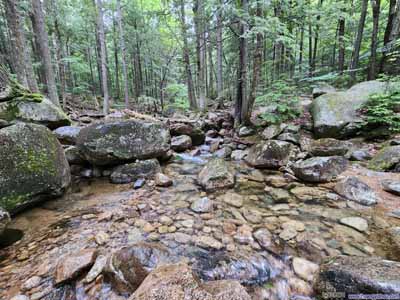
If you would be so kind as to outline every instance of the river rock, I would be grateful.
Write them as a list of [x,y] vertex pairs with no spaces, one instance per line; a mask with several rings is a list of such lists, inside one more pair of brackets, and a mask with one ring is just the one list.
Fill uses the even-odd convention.
[[313,282],[319,270],[319,266],[316,264],[303,258],[298,257],[294,257],[292,263],[293,269],[297,275],[301,278],[306,281]]
[[171,147],[174,151],[178,152],[182,152],[192,147],[192,141],[190,136],[186,135],[179,135],[181,136],[176,136],[172,137],[171,142]]
[[62,126],[64,127],[60,127],[53,131],[53,132],[57,138],[60,142],[60,143],[68,145],[75,145],[79,134],[82,127],[72,126]]
[[296,177],[306,182],[329,182],[336,178],[340,174],[345,171],[348,165],[348,161],[344,158],[339,156],[332,156],[328,157],[315,157],[296,163],[292,165],[292,169],[295,173]]
[[347,142],[331,138],[321,138],[323,139],[315,140],[311,143],[309,153],[313,156],[344,156],[347,152],[349,149],[350,144]]
[[260,168],[277,169],[281,167],[286,165],[294,156],[296,147],[292,144],[284,141],[271,140],[269,141],[261,142],[255,145],[250,148],[248,156],[246,158],[246,162],[250,165],[256,168]]
[[392,227],[388,229],[389,234],[392,242],[394,246],[396,252],[400,253],[400,227]]
[[272,244],[272,239],[273,237],[270,231],[266,228],[259,228],[261,229],[257,229],[253,234],[254,237],[259,244],[265,249],[269,249]]
[[388,180],[382,180],[381,182],[382,188],[386,191],[396,195],[400,196],[400,181],[391,180],[387,179]]
[[378,171],[386,171],[391,169],[395,167],[400,161],[400,146],[388,146],[379,151],[372,159],[368,164],[368,168]]
[[364,219],[360,217],[346,217],[340,219],[340,223],[344,225],[348,226],[357,230],[361,232],[363,232],[367,231],[368,227],[368,222]]
[[387,85],[386,83],[378,81],[367,81],[356,85],[344,92],[335,92],[322,95],[315,99],[312,104],[312,113],[314,125],[314,132],[317,137],[345,138],[354,135],[359,131],[358,124],[362,122],[359,110],[368,100],[370,95],[377,93],[384,92]]
[[238,134],[239,137],[245,137],[253,135],[255,132],[252,128],[245,126],[241,126],[243,127],[240,127]]
[[200,213],[204,213],[211,212],[213,209],[213,201],[211,200],[207,197],[203,197],[201,198],[196,200],[192,203],[191,208],[194,212]]
[[229,169],[227,164],[224,160],[220,158],[216,158],[209,161],[204,167],[201,171],[198,176],[198,181],[201,186],[207,191],[214,191],[225,188],[230,188],[234,186],[235,182],[235,177],[231,170]]
[[6,228],[10,222],[11,221],[9,213],[0,207],[0,236],[1,236]]
[[20,100],[17,99],[0,103],[0,119],[10,122],[18,121],[39,124],[49,127],[51,130],[63,126],[67,126],[71,124],[71,121],[61,108],[52,103],[49,99],[43,98],[42,100],[34,101],[28,99]]
[[63,150],[60,144],[53,134],[45,127],[41,125],[23,123],[19,123],[14,125],[0,129],[0,187],[0,206],[13,214],[18,211],[37,202],[62,195],[70,183],[70,169]]
[[389,294],[400,293],[400,262],[386,260],[376,257],[339,256],[337,257],[329,257],[321,267],[316,287],[318,293],[324,293],[335,292],[359,294]]
[[292,143],[296,145],[300,145],[300,135],[297,133],[286,132],[282,133],[275,139]]
[[199,128],[189,124],[179,123],[174,123],[170,125],[170,131],[172,136],[176,136],[185,135],[191,137],[191,139],[193,146],[198,146],[203,144],[205,140],[205,135],[204,131]]
[[68,147],[64,149],[64,152],[67,160],[70,165],[82,165],[86,163],[85,159],[84,158],[77,147],[75,146],[68,146]]
[[152,178],[161,171],[160,165],[157,159],[150,159],[148,160],[138,161],[134,163],[131,163],[119,166],[114,169],[110,177],[111,183],[123,184],[127,183],[134,182],[139,179],[148,179]]
[[209,236],[204,235],[200,235],[200,236],[194,238],[194,243],[198,246],[202,248],[209,249],[214,249],[219,250],[223,248],[224,246],[223,244],[214,238]]
[[321,83],[314,87],[312,93],[314,99],[320,96],[328,93],[332,93],[336,92],[336,89],[332,86],[326,83]]
[[170,148],[169,142],[170,138],[169,130],[163,125],[159,123],[152,123],[134,120],[96,124],[83,128],[80,133],[77,140],[77,146],[89,162],[95,165],[113,165],[121,163],[133,161],[136,159],[146,159],[164,157]]
[[276,137],[281,133],[285,127],[285,125],[283,124],[276,125],[274,124],[265,128],[261,135],[263,139],[268,140],[272,139]]
[[74,279],[86,269],[90,267],[94,264],[96,258],[97,252],[95,249],[85,249],[78,252],[68,256],[61,258],[56,268],[55,281],[56,284],[60,284]]
[[207,282],[203,284],[197,279],[188,265],[183,262],[178,264],[174,264],[161,266],[149,274],[137,290],[131,296],[128,300],[185,300],[190,299],[213,300],[251,300],[245,289],[236,281],[219,280],[212,282]]
[[241,195],[236,193],[228,192],[218,197],[218,200],[226,203],[229,205],[239,208],[243,206],[244,197]]
[[170,178],[166,175],[162,173],[157,173],[155,176],[155,182],[157,186],[163,187],[167,187],[172,185],[173,183],[172,179]]
[[248,154],[248,151],[246,150],[234,150],[233,152],[232,150],[231,158],[232,160],[237,161],[243,160]]
[[356,177],[350,176],[342,180],[337,183],[334,188],[335,192],[347,199],[358,203],[364,205],[368,206],[376,204],[378,202],[378,198],[375,192],[365,183]]

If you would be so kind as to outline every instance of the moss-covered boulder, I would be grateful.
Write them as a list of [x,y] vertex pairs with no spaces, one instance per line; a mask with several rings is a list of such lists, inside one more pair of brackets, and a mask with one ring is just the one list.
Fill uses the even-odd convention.
[[63,112],[61,108],[56,106],[48,99],[38,94],[30,94],[27,96],[14,98],[8,101],[0,102],[0,119],[2,119],[9,122],[20,121],[39,124],[49,127],[50,129],[54,129],[63,126],[71,125],[71,121],[67,115]]
[[399,162],[400,164],[400,146],[388,146],[379,151],[373,158],[369,163],[368,167],[371,169],[378,171],[387,171],[394,168]]
[[62,195],[70,182],[70,172],[68,163],[65,157],[64,152],[60,144],[50,130],[43,126],[34,124],[23,123],[19,123],[14,125],[0,129],[0,206],[12,213],[17,212],[28,206],[32,205],[39,201]]
[[168,129],[162,123],[153,123],[136,120],[128,120],[108,123],[94,124],[84,128],[80,132],[77,141],[77,146],[81,152],[89,162],[95,165],[116,165],[121,163],[134,161],[137,159],[148,159],[162,157],[167,153],[170,148],[170,134]]
[[370,95],[377,93],[383,93],[388,88],[388,84],[384,82],[374,81],[367,81],[356,85],[344,92],[338,92],[328,93],[320,96],[313,101],[312,108],[312,113],[314,125],[314,132],[319,139],[324,137],[339,138],[344,138],[356,135],[359,129],[358,125],[361,121],[359,110],[368,100]]

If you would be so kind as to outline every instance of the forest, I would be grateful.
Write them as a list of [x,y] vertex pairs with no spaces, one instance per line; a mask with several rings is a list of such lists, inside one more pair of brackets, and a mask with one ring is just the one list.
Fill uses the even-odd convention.
[[350,299],[399,299],[400,288],[400,0],[0,0],[0,300],[289,300]]

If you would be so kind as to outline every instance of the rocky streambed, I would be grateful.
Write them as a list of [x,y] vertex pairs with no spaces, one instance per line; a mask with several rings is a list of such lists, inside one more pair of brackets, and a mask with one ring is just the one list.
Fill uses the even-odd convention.
[[[228,112],[210,112],[204,119],[188,118],[172,119],[162,122],[149,117],[141,119],[129,112],[116,113],[90,125],[60,127],[52,133],[43,126],[30,123],[9,123],[0,129],[0,157],[5,163],[0,166],[0,232],[0,298],[16,300],[166,299],[278,299],[304,299],[342,297],[350,293],[378,293],[395,294],[400,292],[400,173],[400,142],[395,138],[378,142],[358,137],[342,141],[330,137],[315,139],[312,130],[321,133],[318,120],[323,114],[314,115],[314,123],[271,125],[267,127],[233,129],[233,120]],[[341,127],[342,122],[329,120],[328,134],[336,124]],[[359,102],[361,96],[352,90],[350,95]],[[325,102],[313,101],[314,108]]]

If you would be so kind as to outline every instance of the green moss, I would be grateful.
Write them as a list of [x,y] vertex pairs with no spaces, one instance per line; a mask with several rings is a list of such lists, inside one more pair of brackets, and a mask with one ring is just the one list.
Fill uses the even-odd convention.
[[23,194],[14,193],[6,195],[0,198],[0,206],[8,211],[14,211],[16,207],[20,206],[22,204],[30,199],[31,195],[29,193]]

